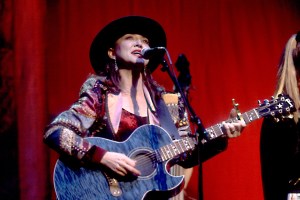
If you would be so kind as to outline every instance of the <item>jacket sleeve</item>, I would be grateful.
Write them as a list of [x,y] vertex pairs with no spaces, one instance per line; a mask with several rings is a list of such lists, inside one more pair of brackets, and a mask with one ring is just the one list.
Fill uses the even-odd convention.
[[100,81],[94,76],[90,76],[83,85],[80,92],[79,99],[67,110],[59,114],[54,120],[46,129],[44,136],[44,141],[48,146],[56,151],[61,155],[65,156],[69,156],[78,160],[82,161],[86,161],[99,162],[106,151],[104,149],[94,146],[84,138],[90,136],[89,129],[93,124],[97,118],[99,112],[102,105],[101,105],[99,100],[101,97],[101,90],[99,86]]

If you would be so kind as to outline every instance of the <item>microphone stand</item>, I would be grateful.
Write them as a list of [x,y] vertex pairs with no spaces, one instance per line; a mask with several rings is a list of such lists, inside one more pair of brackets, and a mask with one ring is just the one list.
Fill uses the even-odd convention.
[[[203,187],[202,162],[202,155],[201,157],[202,147],[203,147],[201,142],[204,137],[204,135],[206,131],[199,117],[197,116],[189,103],[185,94],[182,90],[175,75],[171,71],[169,66],[166,60],[163,58],[161,62],[162,66],[161,71],[165,72],[166,70],[170,77],[173,82],[175,86],[178,90],[182,98],[187,109],[191,116],[191,121],[197,125],[196,135],[198,143],[198,198],[199,200],[203,200]],[[167,54],[170,65],[172,65],[172,63],[169,55],[166,49],[165,50]]]

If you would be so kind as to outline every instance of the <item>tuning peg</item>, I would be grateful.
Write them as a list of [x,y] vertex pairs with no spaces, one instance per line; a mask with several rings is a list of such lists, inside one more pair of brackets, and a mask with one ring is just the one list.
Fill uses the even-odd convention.
[[262,101],[258,100],[258,105],[261,106],[261,102]]
[[269,105],[269,100],[265,99],[264,101],[264,105]]

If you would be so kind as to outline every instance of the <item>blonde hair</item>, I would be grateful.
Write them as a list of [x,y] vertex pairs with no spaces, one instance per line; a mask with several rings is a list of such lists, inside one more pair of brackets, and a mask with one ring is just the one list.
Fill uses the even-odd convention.
[[[293,100],[295,104],[296,109],[298,110],[300,106],[300,99],[298,86],[297,77],[297,72],[294,64],[293,57],[293,51],[296,47],[297,43],[296,39],[296,35],[295,33],[287,42],[280,61],[279,66],[277,77],[277,83],[275,92],[274,97],[278,97],[279,94],[284,93],[290,96]],[[295,122],[298,122],[299,115],[297,111],[293,114]]]

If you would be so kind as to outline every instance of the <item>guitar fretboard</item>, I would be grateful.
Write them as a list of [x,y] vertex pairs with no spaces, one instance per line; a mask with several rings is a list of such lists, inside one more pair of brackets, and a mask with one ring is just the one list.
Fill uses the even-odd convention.
[[191,151],[195,148],[195,142],[194,138],[189,137],[185,137],[185,138],[178,140],[173,141],[171,144],[167,145],[164,146],[155,151],[157,159],[158,162],[162,162],[176,157],[186,152]]
[[[210,127],[205,130],[206,131],[205,136],[205,140],[201,142],[203,142],[204,143],[210,140],[214,139],[223,135],[225,134],[222,131],[222,123],[219,123]],[[261,117],[257,111],[256,109],[253,109],[249,111],[242,114],[241,114],[240,118],[243,118],[246,124],[247,124],[255,120],[260,118]],[[238,117],[234,118],[225,121],[229,123],[238,121]]]

